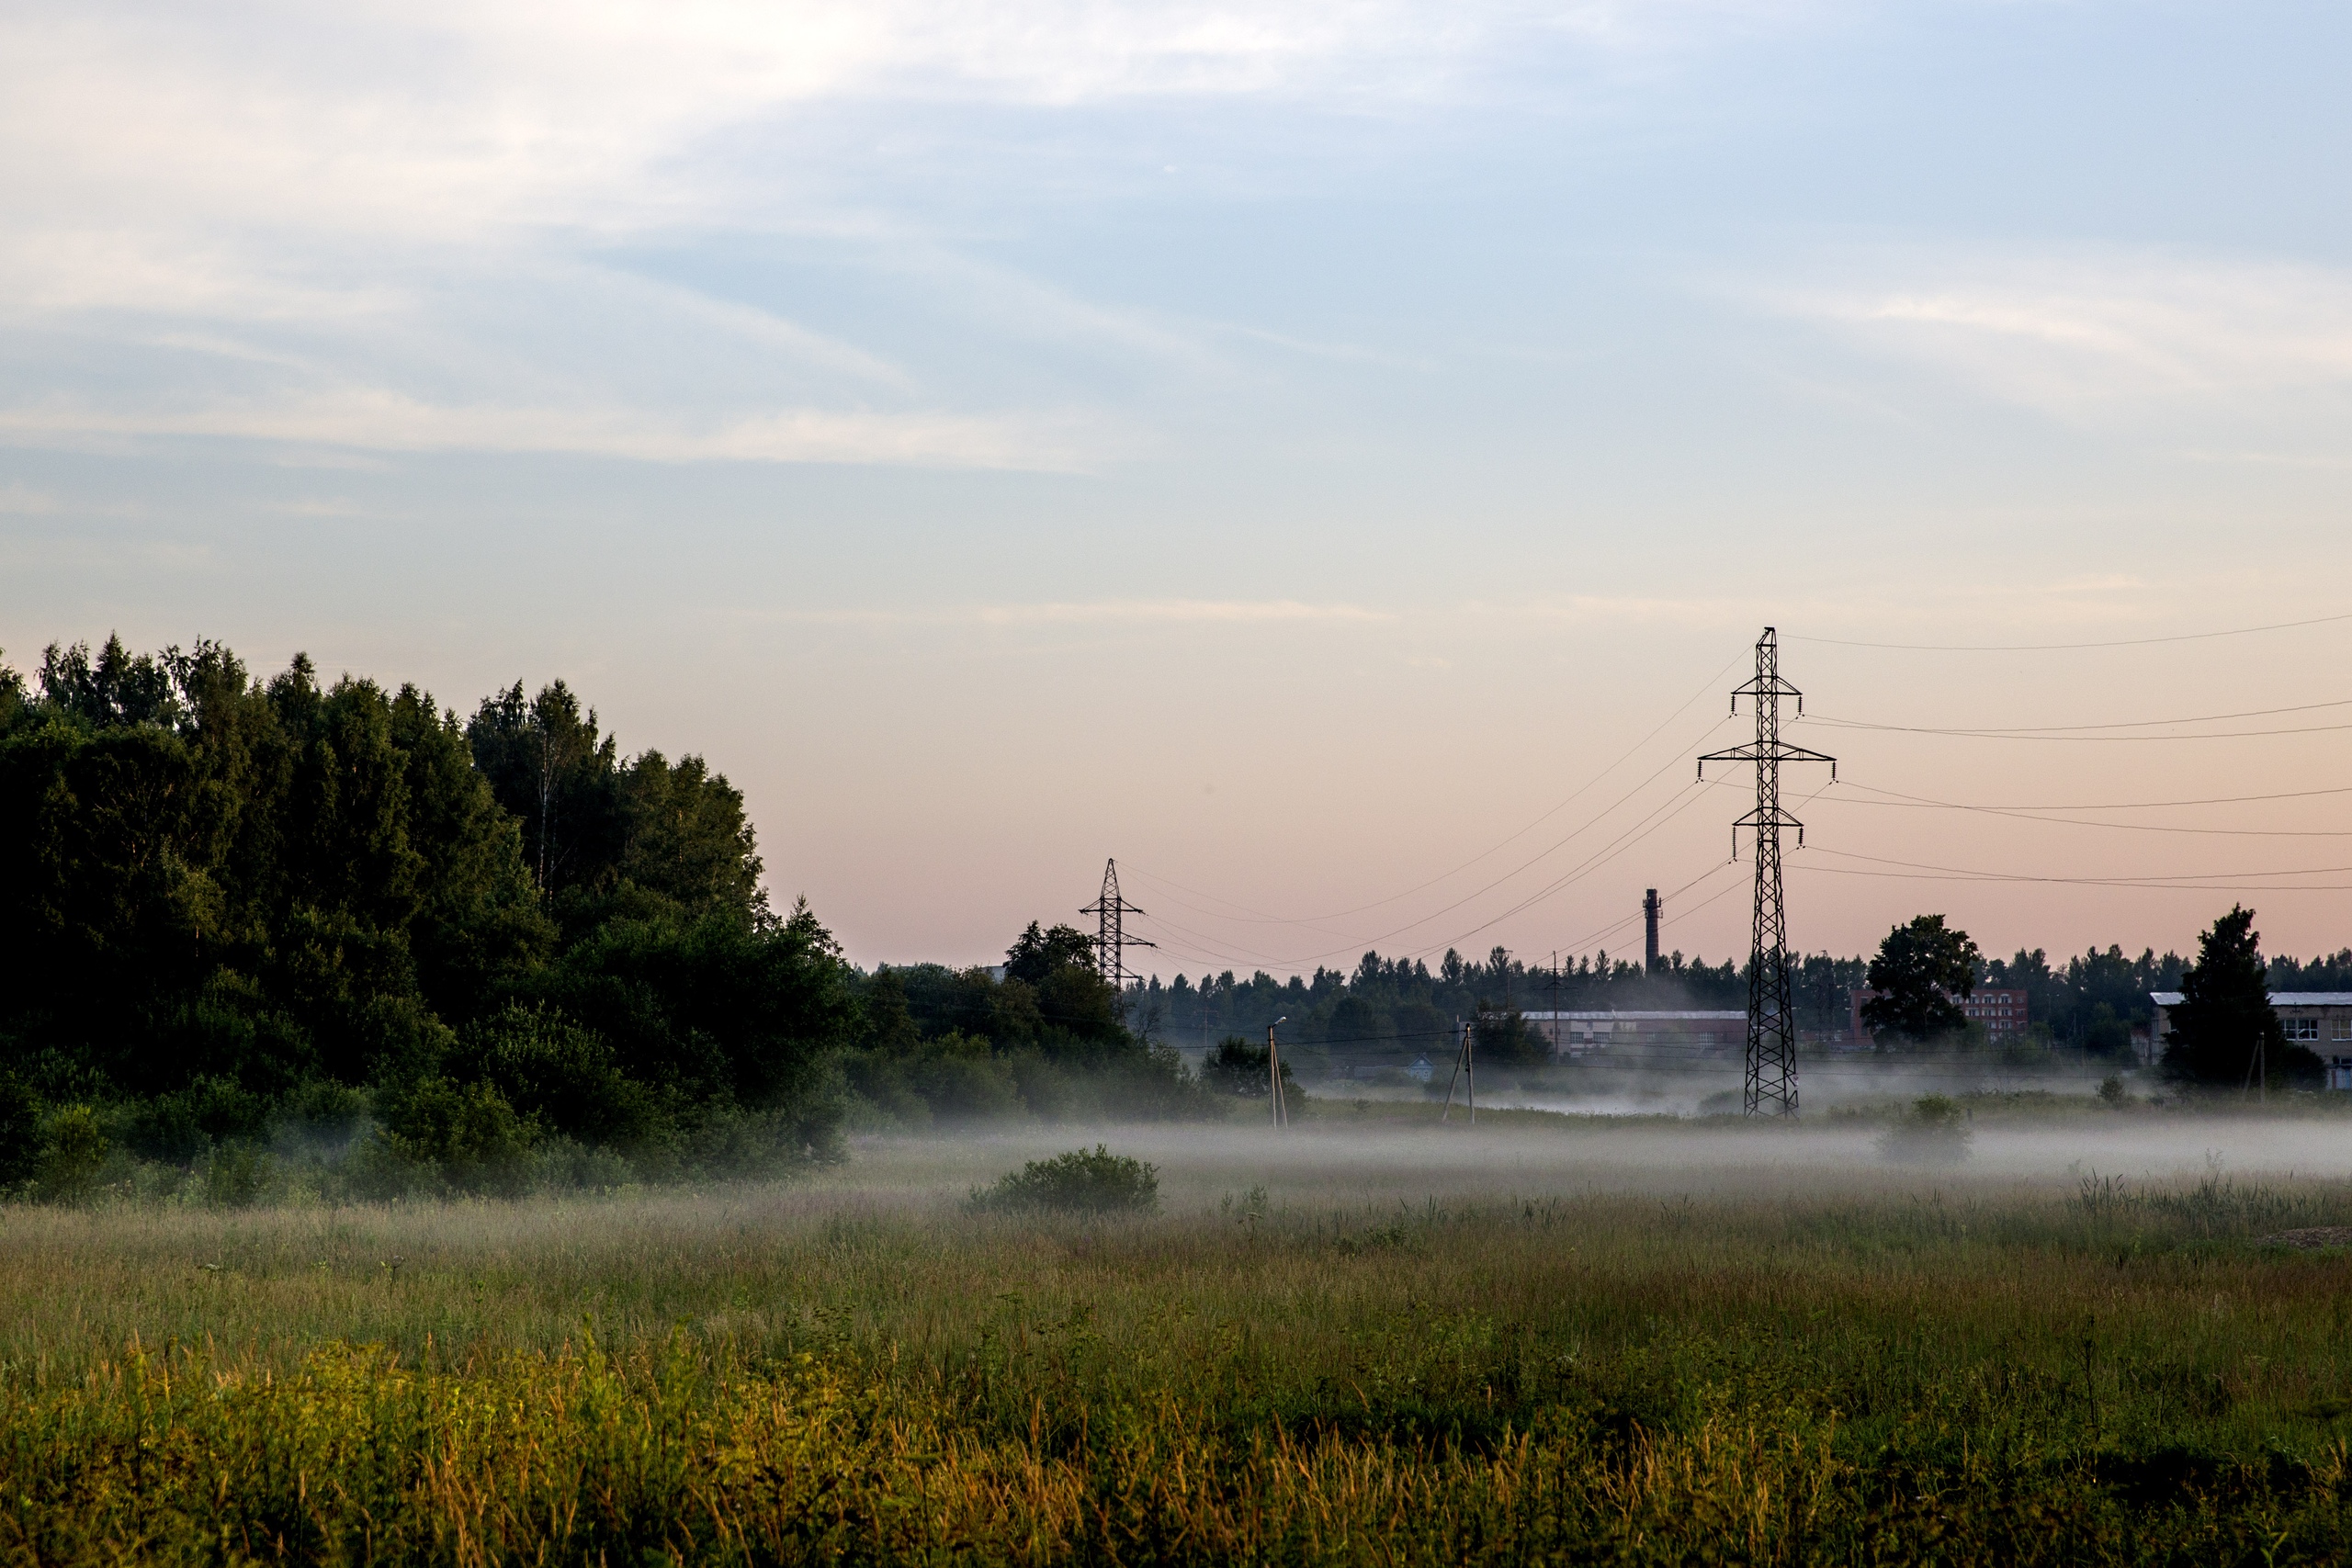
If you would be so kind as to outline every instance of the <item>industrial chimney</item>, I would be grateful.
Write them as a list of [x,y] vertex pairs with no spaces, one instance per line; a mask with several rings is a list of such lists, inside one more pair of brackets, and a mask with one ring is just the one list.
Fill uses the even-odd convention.
[[1657,889],[1651,888],[1646,891],[1643,905],[1645,929],[1645,972],[1656,972],[1659,963],[1659,931],[1662,905]]

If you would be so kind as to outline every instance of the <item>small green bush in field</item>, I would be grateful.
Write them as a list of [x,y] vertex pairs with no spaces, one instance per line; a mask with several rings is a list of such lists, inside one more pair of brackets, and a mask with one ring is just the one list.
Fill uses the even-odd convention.
[[992,1187],[972,1190],[969,1206],[976,1210],[1005,1212],[1045,1211],[1093,1213],[1149,1213],[1158,1208],[1158,1167],[1125,1156],[1114,1155],[1099,1143],[1093,1151],[1071,1151],[1046,1160],[1028,1162],[1021,1172],[1001,1177]]
[[110,1148],[96,1111],[85,1104],[74,1104],[61,1108],[50,1117],[46,1134],[47,1148],[40,1169],[43,1190],[50,1196],[72,1201],[87,1194]]
[[1901,1163],[1926,1164],[1956,1164],[1968,1158],[1973,1134],[1964,1107],[1948,1096],[1932,1094],[1921,1097],[1879,1140],[1879,1148],[1886,1158]]

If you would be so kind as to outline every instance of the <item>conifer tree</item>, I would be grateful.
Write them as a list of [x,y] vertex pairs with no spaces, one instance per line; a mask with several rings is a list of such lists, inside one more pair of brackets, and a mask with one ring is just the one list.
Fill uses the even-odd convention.
[[2278,1084],[2313,1079],[2322,1070],[2317,1056],[2304,1048],[2289,1046],[2269,998],[2253,910],[2236,905],[2200,937],[2198,962],[2181,976],[2182,1003],[2173,1010],[2162,1063],[2167,1075],[2178,1080],[2236,1087],[2256,1077]]

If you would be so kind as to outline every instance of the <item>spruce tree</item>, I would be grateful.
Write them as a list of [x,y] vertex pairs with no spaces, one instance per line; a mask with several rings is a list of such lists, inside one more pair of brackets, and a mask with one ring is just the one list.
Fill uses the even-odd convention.
[[2199,938],[2199,960],[2181,976],[2182,1002],[2173,1010],[2162,1062],[2166,1075],[2181,1081],[2239,1087],[2256,1075],[2274,1084],[2310,1080],[2320,1073],[2321,1064],[2311,1051],[2288,1045],[2269,996],[2252,910],[2235,906]]

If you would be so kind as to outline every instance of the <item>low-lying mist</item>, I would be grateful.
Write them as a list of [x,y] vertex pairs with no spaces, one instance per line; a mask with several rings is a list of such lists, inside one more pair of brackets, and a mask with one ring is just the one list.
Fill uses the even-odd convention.
[[1894,1162],[1882,1150],[1887,1118],[1817,1116],[1789,1122],[1576,1117],[1485,1109],[1474,1128],[1458,1103],[1444,1124],[1429,1106],[1424,1125],[1399,1122],[1396,1107],[1320,1109],[1313,1119],[1279,1131],[1264,1123],[1044,1125],[853,1140],[849,1161],[815,1179],[817,1191],[876,1198],[956,1195],[1034,1157],[1099,1143],[1159,1166],[1162,1191],[1172,1206],[1206,1202],[1261,1185],[1274,1202],[1306,1206],[1512,1199],[1609,1191],[1727,1196],[1816,1190],[1937,1190],[2024,1184],[2068,1187],[2094,1175],[2166,1183],[2225,1175],[2352,1179],[2352,1122],[2331,1114],[2248,1114],[2109,1109],[2091,1102],[2051,1115],[1970,1117],[1966,1157],[1928,1167]]

